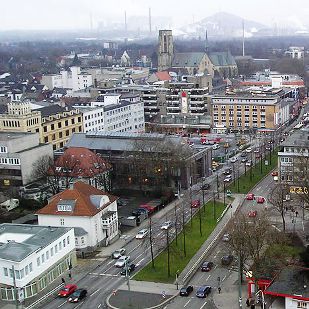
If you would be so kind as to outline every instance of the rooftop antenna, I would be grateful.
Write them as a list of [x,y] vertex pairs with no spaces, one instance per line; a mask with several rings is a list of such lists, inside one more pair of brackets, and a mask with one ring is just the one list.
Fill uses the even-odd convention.
[[150,36],[152,33],[152,24],[151,13],[151,9],[149,6],[149,28]]
[[245,32],[244,19],[242,22],[242,31],[243,29],[242,33],[243,31],[242,38],[242,55],[244,58],[245,54]]

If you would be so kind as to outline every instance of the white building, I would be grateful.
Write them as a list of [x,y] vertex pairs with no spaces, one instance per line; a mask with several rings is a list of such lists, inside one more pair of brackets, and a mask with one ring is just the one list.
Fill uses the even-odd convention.
[[47,74],[42,76],[41,83],[46,86],[50,89],[59,88],[66,88],[71,89],[74,91],[85,89],[93,85],[92,75],[86,72],[81,71],[81,68],[76,66],[72,66],[68,72],[64,70],[57,74]]
[[19,299],[32,297],[45,288],[52,282],[76,264],[76,260],[74,236],[74,229],[72,228],[45,226],[10,224],[0,224],[0,274],[1,298],[7,300],[11,300],[15,299],[13,281],[15,276]]
[[145,132],[144,103],[140,100],[140,96],[137,94],[129,94],[124,97],[120,94],[107,94],[103,96],[101,101],[91,102],[90,106],[75,105],[80,109],[83,114],[84,132],[94,131],[117,132]]
[[302,47],[290,46],[288,50],[285,53],[285,55],[289,56],[290,58],[297,59],[303,59],[304,57],[304,47]]
[[68,189],[54,196],[47,206],[41,209],[37,212],[39,225],[48,225],[57,226],[74,227],[75,233],[75,241],[77,254],[83,257],[88,253],[93,251],[100,246],[106,246],[118,237],[118,227],[117,198],[80,181],[74,184],[72,189]]

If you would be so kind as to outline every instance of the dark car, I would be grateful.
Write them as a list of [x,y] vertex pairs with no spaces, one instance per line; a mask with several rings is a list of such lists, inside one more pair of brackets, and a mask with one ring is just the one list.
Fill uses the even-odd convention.
[[142,214],[146,214],[147,216],[149,212],[150,211],[144,208],[139,208],[137,209],[136,209],[132,211],[132,215],[136,216],[140,216]]
[[221,258],[221,263],[222,265],[226,265],[226,266],[231,264],[233,260],[233,255],[226,255]]
[[[136,266],[136,265],[132,263],[132,264],[129,265],[127,270],[128,274],[129,274],[135,270]],[[126,269],[124,266],[120,273],[122,275],[126,275]]]
[[70,297],[68,300],[70,302],[74,303],[78,302],[84,298],[85,298],[87,294],[87,290],[85,289],[77,289]]
[[203,190],[207,190],[210,189],[210,184],[205,184],[201,186],[202,191]]
[[228,175],[232,173],[232,170],[230,169],[228,169],[223,172],[224,175]]
[[204,298],[208,295],[209,295],[211,291],[211,287],[209,286],[204,285],[200,287],[199,287],[196,293],[196,296],[200,298]]
[[202,271],[208,272],[209,271],[213,268],[214,264],[211,262],[206,261],[202,263],[201,270]]
[[180,296],[188,296],[193,290],[193,286],[189,286],[191,285],[184,287],[183,286],[180,290]]
[[246,152],[242,152],[241,155],[241,157],[247,157],[247,153]]

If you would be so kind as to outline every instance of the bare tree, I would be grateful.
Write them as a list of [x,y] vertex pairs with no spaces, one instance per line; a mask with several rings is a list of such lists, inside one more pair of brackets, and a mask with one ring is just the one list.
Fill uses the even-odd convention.
[[268,197],[269,202],[271,203],[280,214],[282,219],[283,229],[284,233],[286,229],[286,223],[285,218],[286,210],[284,202],[285,201],[285,197],[286,195],[289,191],[287,186],[283,184],[277,184],[270,193]]

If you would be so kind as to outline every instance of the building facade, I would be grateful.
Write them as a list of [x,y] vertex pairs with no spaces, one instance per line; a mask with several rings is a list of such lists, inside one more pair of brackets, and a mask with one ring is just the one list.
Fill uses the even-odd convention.
[[72,189],[68,189],[54,196],[48,204],[37,212],[39,225],[47,225],[63,227],[74,227],[75,233],[75,242],[77,254],[83,257],[91,253],[101,246],[106,246],[118,238],[119,233],[118,226],[117,197],[111,195],[82,182],[75,182]]
[[64,275],[65,272],[76,265],[76,260],[74,232],[74,228],[29,225],[25,224],[20,225],[16,224],[1,224],[0,227],[0,282],[1,298],[4,300],[15,300],[14,285],[14,280],[18,292],[19,300],[32,297],[44,289],[55,280]]
[[7,132],[0,132],[0,188],[5,189],[3,188],[18,187],[23,186],[35,180],[35,175],[32,175],[32,169],[33,165],[40,156],[46,155],[52,157],[53,153],[52,146],[49,144],[41,144],[39,141],[39,133],[29,133]]

